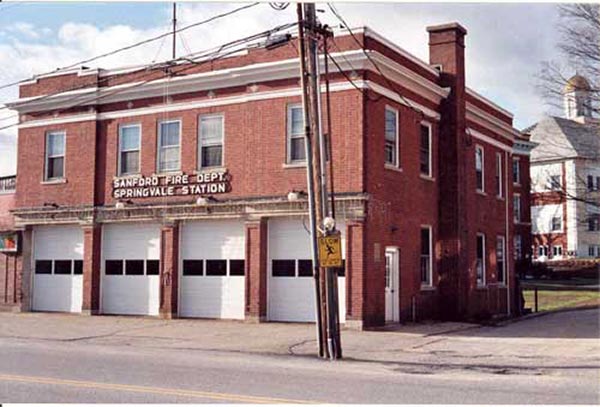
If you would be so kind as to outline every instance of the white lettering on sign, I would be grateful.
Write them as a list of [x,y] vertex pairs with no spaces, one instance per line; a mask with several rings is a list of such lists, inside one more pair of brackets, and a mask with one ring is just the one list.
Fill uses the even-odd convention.
[[155,175],[148,177],[136,177],[115,179],[112,184],[113,192],[113,197],[117,199],[126,198],[140,198],[161,197],[194,195],[217,194],[225,193],[229,192],[231,187],[229,174],[225,171],[215,171],[213,172],[203,172],[191,177],[187,174],[183,174],[167,175],[163,176]]

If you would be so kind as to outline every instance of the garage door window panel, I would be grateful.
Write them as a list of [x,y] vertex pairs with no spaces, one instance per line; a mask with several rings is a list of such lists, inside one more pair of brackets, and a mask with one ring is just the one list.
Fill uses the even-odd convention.
[[123,275],[123,261],[121,260],[106,260],[105,265],[105,274],[108,275]]
[[144,261],[142,260],[126,260],[125,263],[125,274],[128,275],[144,275]]
[[83,261],[81,260],[75,260],[74,263],[73,274],[76,275],[82,275],[83,273]]
[[54,274],[66,275],[70,275],[72,272],[72,264],[71,260],[55,260],[54,263]]
[[206,276],[227,276],[227,260],[206,260]]
[[203,276],[204,274],[203,260],[183,260],[183,276]]
[[229,263],[229,275],[232,276],[244,276],[245,274],[245,261],[243,260],[230,260]]
[[295,260],[272,260],[272,273],[273,277],[295,277]]
[[35,273],[38,274],[52,274],[52,261],[50,260],[37,260],[35,263]]
[[159,260],[146,260],[146,275],[159,275],[160,264]]
[[301,259],[303,260],[298,260],[298,277],[312,277],[313,275],[313,271],[312,260],[307,260]]

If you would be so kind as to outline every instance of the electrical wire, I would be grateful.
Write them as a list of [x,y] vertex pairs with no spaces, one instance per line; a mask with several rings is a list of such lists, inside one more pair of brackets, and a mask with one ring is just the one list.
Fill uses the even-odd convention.
[[[386,82],[391,89],[396,90],[396,85],[385,76],[379,66],[372,58],[365,48],[356,37],[349,26],[336,8],[331,3],[327,3],[328,7],[343,25],[347,30],[350,34],[352,38],[360,48],[364,54],[381,76]],[[416,107],[407,99],[400,92],[396,91],[396,92],[409,108],[418,113],[423,117],[425,116],[424,112]]]
[[[32,77],[25,79],[2,85],[0,85],[0,90],[32,80],[39,76],[56,73],[70,69],[87,63],[119,53],[163,38],[168,36],[173,35],[173,30],[124,47],[90,58],[62,67],[56,69],[56,70],[36,75]],[[242,6],[224,13],[219,14],[175,30],[176,33],[178,33],[231,15],[258,5],[261,3],[256,2]]]
[[[173,75],[175,76],[204,64],[213,62],[244,50],[247,43],[270,35],[277,32],[294,27],[298,24],[296,22],[281,25],[266,31],[226,43],[216,48],[210,49],[203,54],[197,52],[192,60],[187,56],[164,62],[165,73],[162,76],[154,77],[121,89],[81,101],[59,110],[55,113],[61,113],[74,108],[92,103],[123,92],[140,87],[149,83],[163,79],[168,75]],[[155,69],[142,76],[154,76],[161,72]],[[0,127],[0,131],[21,124],[19,123]],[[189,63],[183,66],[174,64],[180,61],[185,61]],[[70,100],[79,100],[84,96],[77,96]],[[224,53],[223,51],[236,46],[240,46]],[[16,114],[14,118],[19,117]]]

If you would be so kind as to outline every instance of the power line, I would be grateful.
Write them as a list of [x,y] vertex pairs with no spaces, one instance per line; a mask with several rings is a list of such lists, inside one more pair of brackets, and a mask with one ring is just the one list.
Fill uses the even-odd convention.
[[[294,27],[298,24],[294,22],[278,26],[266,31],[226,43],[216,48],[212,48],[203,52],[196,52],[193,59],[188,58],[188,56],[181,57],[164,63],[165,73],[161,76],[148,79],[123,89],[118,89],[103,95],[96,96],[68,106],[55,112],[61,113],[72,108],[82,106],[147,84],[162,79],[170,75],[174,76],[188,71],[198,66],[218,60],[241,51],[245,49],[244,45],[254,40],[269,36],[274,33]],[[178,70],[175,63],[179,61],[185,61],[189,63]],[[160,73],[155,69],[142,76],[142,78],[153,75]],[[21,123],[12,124],[0,127],[0,131],[15,126]],[[73,101],[80,100],[83,96],[76,96],[71,99]],[[223,53],[223,51],[236,46],[240,47]],[[19,117],[16,114],[13,118]]]
[[38,76],[41,76],[53,73],[57,73],[66,70],[103,58],[152,42],[163,38],[172,35],[177,32],[181,32],[231,15],[250,8],[260,4],[258,1],[229,11],[183,27],[174,31],[167,32],[130,45],[84,60],[57,69],[53,71],[35,75],[32,77],[3,85],[0,85],[0,90],[9,87],[17,85],[34,79]]
[[[384,75],[380,67],[372,58],[365,48],[356,37],[349,26],[341,15],[335,7],[331,3],[327,3],[328,7],[332,12],[349,32],[352,38],[360,48],[364,54],[371,63],[376,69],[380,75],[386,82],[390,88],[395,90],[396,86],[388,77]],[[407,106],[424,117],[423,111],[417,108],[407,99],[403,96],[401,92],[396,91],[400,98],[404,101]]]

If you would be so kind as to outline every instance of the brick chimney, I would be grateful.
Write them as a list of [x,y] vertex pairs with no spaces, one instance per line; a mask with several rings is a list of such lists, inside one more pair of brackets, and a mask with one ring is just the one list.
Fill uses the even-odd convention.
[[467,189],[468,164],[472,160],[467,155],[470,150],[466,142],[465,50],[464,40],[467,30],[459,24],[454,22],[446,24],[428,27],[429,41],[430,64],[440,66],[440,86],[450,88],[450,94],[442,103],[440,126],[439,149],[440,170],[439,178],[440,194],[439,213],[440,262],[439,272],[440,278],[439,285],[441,302],[440,307],[443,313],[442,319],[457,319],[466,311],[469,282],[469,245],[474,244],[469,241],[468,213],[466,202],[468,198]]

